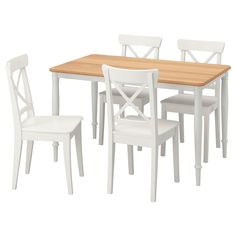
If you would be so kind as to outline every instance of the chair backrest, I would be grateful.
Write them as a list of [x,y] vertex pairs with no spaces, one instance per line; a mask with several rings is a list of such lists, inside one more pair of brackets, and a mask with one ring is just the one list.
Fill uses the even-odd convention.
[[146,58],[149,56],[154,52],[154,59],[159,59],[159,50],[161,45],[162,39],[163,38],[157,37],[142,36],[126,35],[119,35],[119,41],[122,46],[122,56],[127,56],[127,49],[129,49],[132,54],[136,57],[140,57],[137,52],[134,50],[133,46],[137,46],[148,47],[148,51],[142,56],[141,55],[142,58]]
[[7,62],[6,68],[9,85],[11,97],[13,111],[14,119],[14,123],[16,131],[20,131],[22,122],[29,117],[35,116],[34,115],[34,111],[31,94],[27,76],[26,67],[28,64],[28,56],[26,55],[21,55],[21,56],[14,58]]
[[[181,61],[186,61],[186,57],[188,56],[195,62],[200,63],[199,61],[193,53],[194,51],[197,52],[209,52],[209,55],[206,60],[201,62],[202,63],[208,63],[212,62],[213,59],[216,59],[216,64],[221,64],[221,59],[225,44],[224,42],[205,41],[191,40],[179,39],[178,42],[178,47],[181,51]],[[220,83],[219,81],[215,83],[214,82],[211,86],[207,87],[215,90],[215,96],[219,96],[220,90]]]
[[192,51],[199,51],[206,52],[210,52],[210,54],[208,58],[204,61],[201,63],[207,63],[211,62],[214,57],[216,57],[216,64],[221,64],[221,57],[224,49],[225,43],[223,42],[200,41],[193,40],[189,40],[179,39],[178,42],[178,47],[181,51],[181,60],[184,61],[186,60],[186,55],[188,54],[194,62],[200,63],[199,62],[194,55]]
[[[124,112],[126,108],[130,107],[136,112],[140,119],[132,122],[145,122],[149,123],[152,128],[153,132],[157,134],[158,127],[157,126],[157,91],[158,71],[157,69],[143,70],[133,70],[117,68],[106,65],[102,67],[106,85],[106,93],[108,108],[108,114],[109,132],[111,136],[113,131],[116,129],[116,124],[120,121],[126,120],[127,121],[126,117],[119,116]],[[148,88],[149,92],[150,110],[150,118],[148,117],[133,103],[135,99],[143,90]],[[117,90],[124,99],[125,103],[119,110],[116,114],[114,114],[113,103],[112,89],[114,86]],[[126,94],[123,88],[127,88],[129,86],[136,89],[132,96]]]

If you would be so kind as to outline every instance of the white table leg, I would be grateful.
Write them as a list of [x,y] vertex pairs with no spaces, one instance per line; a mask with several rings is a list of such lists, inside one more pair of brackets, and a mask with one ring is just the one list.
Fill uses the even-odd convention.
[[[57,73],[53,72],[52,75],[52,115],[57,116],[55,115],[59,115],[59,79]],[[54,162],[55,160],[55,163],[58,159],[58,149],[59,143],[57,142],[53,142]]]
[[93,134],[93,139],[96,139],[97,123],[97,108],[98,92],[98,82],[91,82],[91,88],[92,104],[92,118]]
[[201,174],[201,155],[202,137],[202,91],[201,87],[197,87],[195,88],[194,99],[194,126],[195,144],[195,160],[196,178],[196,185],[199,186],[200,186]]
[[227,141],[228,123],[228,73],[226,73],[225,76],[222,77],[221,82],[222,80],[221,95],[221,107],[222,125],[222,139],[223,153],[223,157],[226,158],[227,156],[227,145],[228,139]]

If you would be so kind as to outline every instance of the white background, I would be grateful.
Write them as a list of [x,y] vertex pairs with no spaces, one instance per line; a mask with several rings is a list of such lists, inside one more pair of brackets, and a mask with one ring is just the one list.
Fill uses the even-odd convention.
[[[103,0],[98,1],[62,0],[39,1],[21,0],[0,0],[0,100],[1,104],[0,143],[0,235],[105,235],[228,235],[236,235],[235,219],[236,211],[236,189],[235,113],[235,74],[234,70],[236,46],[235,21],[236,23],[234,1],[202,0],[195,1],[185,0],[172,1],[168,0],[113,1]],[[141,152],[135,151],[135,176],[128,176],[126,147],[121,145],[117,146],[115,172],[114,195],[106,195],[107,161],[107,134],[104,146],[97,146],[97,140],[92,140],[91,119],[90,83],[79,81],[61,80],[61,114],[83,115],[83,146],[85,177],[79,179],[74,147],[72,144],[72,155],[74,190],[74,196],[67,195],[63,158],[61,145],[58,164],[53,162],[51,143],[35,143],[30,175],[24,175],[25,149],[23,149],[22,160],[17,191],[11,190],[14,130],[8,85],[4,67],[7,60],[23,53],[28,53],[30,65],[28,69],[29,77],[36,114],[46,115],[51,114],[51,77],[49,67],[93,53],[120,55],[121,49],[118,40],[119,33],[164,37],[159,58],[179,60],[180,56],[176,42],[178,38],[225,41],[226,45],[223,57],[223,64],[228,64],[232,66],[229,76],[229,131],[228,158],[223,160],[221,150],[215,148],[214,120],[212,115],[210,122],[210,140],[209,163],[202,166],[202,187],[195,187],[193,136],[193,116],[186,116],[186,143],[180,145],[180,167],[181,181],[178,185],[173,182],[172,149],[169,142],[167,148],[167,156],[159,158],[157,203],[150,203],[150,150],[145,149]],[[159,99],[174,93],[159,89]],[[98,89],[103,90],[105,85],[101,84]]]

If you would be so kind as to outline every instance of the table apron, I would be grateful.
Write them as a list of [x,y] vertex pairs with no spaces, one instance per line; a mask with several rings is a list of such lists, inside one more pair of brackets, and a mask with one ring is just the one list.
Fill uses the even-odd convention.
[[[70,79],[86,81],[99,82],[103,82],[104,84],[104,77],[94,76],[83,75],[77,74],[61,73],[57,73],[57,77],[60,78]],[[158,86],[158,88],[170,89],[177,90],[194,91],[197,86],[193,86],[178,84],[164,83],[160,83],[159,81]],[[218,80],[225,76],[225,73],[215,79],[211,81],[211,82],[204,86],[198,86],[202,89],[204,89]]]

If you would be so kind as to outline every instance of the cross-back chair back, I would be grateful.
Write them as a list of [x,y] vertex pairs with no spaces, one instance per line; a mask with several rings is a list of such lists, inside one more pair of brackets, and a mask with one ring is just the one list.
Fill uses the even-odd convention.
[[7,66],[6,66],[11,97],[14,119],[14,123],[16,130],[20,130],[22,126],[22,122],[26,119],[30,117],[34,116],[34,109],[31,94],[27,76],[26,68],[28,65],[28,56],[26,55],[22,55],[22,56],[14,58],[11,60],[7,62]]
[[[189,40],[179,39],[178,42],[178,47],[181,51],[181,61],[187,61],[186,58],[190,58],[193,62],[200,63],[212,63],[221,64],[221,59],[225,44],[224,42],[207,41]],[[215,96],[219,96],[220,90],[220,81],[217,82],[212,84],[207,88],[212,89],[216,90],[215,91]],[[209,56],[203,61],[199,61],[199,59],[197,59],[196,53],[194,55],[194,52],[199,52],[205,53],[209,52]],[[215,59],[215,62],[212,61]]]
[[[103,71],[105,79],[106,85],[106,92],[108,107],[108,112],[109,132],[115,130],[116,123],[123,120],[127,120],[126,117],[121,116],[127,107],[131,107],[137,114],[141,118],[137,121],[132,122],[148,122],[152,126],[152,130],[157,132],[158,127],[157,126],[157,80],[158,71],[154,69],[152,70],[132,70],[116,68],[107,65],[103,65]],[[150,112],[151,118],[147,117],[134,103],[135,98],[145,89],[148,88],[149,92],[150,108]],[[113,103],[112,88],[115,87],[119,93],[124,99],[125,102],[123,106],[121,106],[118,112],[114,113]],[[132,88],[136,88],[132,96],[127,96],[124,90],[125,86],[127,89],[127,86],[132,86]]]
[[[159,50],[161,45],[162,39],[163,38],[157,37],[142,36],[126,35],[120,35],[119,37],[119,41],[122,46],[122,56],[127,56],[127,49],[134,55],[132,56],[139,58],[139,57],[144,58],[148,58],[153,52],[154,54],[154,59],[159,59]],[[148,50],[143,54],[145,55],[140,56],[135,49],[134,46],[143,47],[148,47]]]

